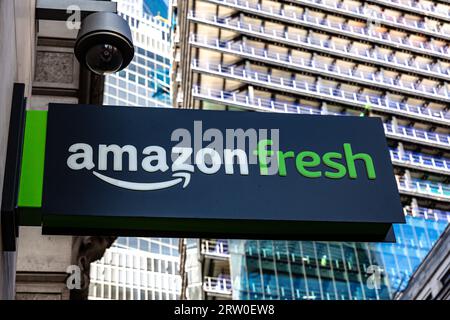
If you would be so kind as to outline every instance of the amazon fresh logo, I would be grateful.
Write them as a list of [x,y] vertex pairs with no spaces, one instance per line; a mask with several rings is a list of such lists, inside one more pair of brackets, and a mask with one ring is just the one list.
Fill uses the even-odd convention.
[[[250,174],[249,165],[258,165],[260,176],[277,175],[283,177],[293,174],[297,174],[301,177],[313,179],[323,177],[331,179],[341,179],[345,177],[352,179],[358,179],[358,168],[361,174],[365,171],[364,176],[371,180],[377,179],[373,159],[369,154],[354,151],[350,143],[343,143],[340,150],[334,150],[322,154],[309,150],[279,150],[279,129],[231,129],[221,130],[212,128],[203,131],[202,121],[194,121],[193,136],[189,130],[182,128],[173,131],[170,138],[175,145],[169,149],[155,145],[146,146],[140,150],[134,145],[102,144],[94,146],[81,142],[73,144],[68,148],[67,166],[73,171],[88,170],[94,176],[106,183],[125,189],[140,191],[150,191],[167,189],[179,185],[183,188],[189,187],[192,175],[198,172],[208,175],[213,175],[221,171],[227,175],[239,175],[246,176]],[[118,179],[113,174],[106,174],[112,171],[117,172],[139,172],[148,176],[148,182],[140,182],[128,180]],[[166,173],[168,178],[161,181],[154,181],[151,173]],[[296,168],[295,172],[288,172],[287,167],[288,161],[292,161]]]

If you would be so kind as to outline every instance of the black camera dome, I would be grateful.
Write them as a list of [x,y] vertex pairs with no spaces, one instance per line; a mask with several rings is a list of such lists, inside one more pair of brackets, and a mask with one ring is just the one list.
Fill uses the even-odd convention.
[[80,63],[93,72],[102,75],[117,72],[125,68],[133,60],[134,52],[131,31],[126,21],[117,14],[109,12],[99,12],[87,16],[83,21],[76,40],[75,47],[75,54]]

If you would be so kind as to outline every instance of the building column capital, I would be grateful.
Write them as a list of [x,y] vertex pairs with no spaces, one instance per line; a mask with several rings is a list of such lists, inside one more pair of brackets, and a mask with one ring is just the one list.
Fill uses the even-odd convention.
[[72,290],[70,297],[71,300],[88,300],[90,277],[90,264],[102,258],[105,252],[113,243],[117,237],[111,236],[77,236],[73,238],[72,251],[72,264],[78,266],[81,272],[81,288]]

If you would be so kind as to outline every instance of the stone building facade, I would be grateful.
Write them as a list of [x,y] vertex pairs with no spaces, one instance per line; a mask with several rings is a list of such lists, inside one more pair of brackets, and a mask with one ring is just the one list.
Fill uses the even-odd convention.
[[[48,11],[36,7],[40,4],[35,0],[9,0],[0,2],[0,192],[3,185],[12,95],[15,82],[25,85],[25,97],[28,110],[45,110],[49,103],[69,103],[102,104],[104,78],[93,74],[80,66],[74,55],[73,49],[78,30],[70,27],[64,19],[55,19],[48,15]],[[29,221],[21,221],[15,248],[7,248],[4,243],[0,243],[0,299],[14,299],[23,300],[46,299],[57,300],[73,298],[86,298],[89,278],[89,265],[91,261],[101,258],[105,249],[113,242],[113,238],[57,236],[42,235],[39,216]],[[69,291],[66,285],[67,273],[69,265],[78,265],[82,272],[82,290]],[[4,224],[0,230],[10,231],[11,227]],[[49,5],[60,5],[59,0]],[[108,5],[107,10],[116,7]],[[80,6],[83,15],[83,9],[80,1]],[[40,2],[45,5],[50,2]]]

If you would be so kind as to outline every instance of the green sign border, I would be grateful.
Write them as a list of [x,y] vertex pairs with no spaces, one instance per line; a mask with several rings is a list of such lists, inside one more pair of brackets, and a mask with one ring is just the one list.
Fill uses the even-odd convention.
[[48,111],[28,110],[26,114],[26,123],[24,137],[24,142],[19,189],[18,204],[19,208],[38,208],[42,207],[42,199],[44,172],[47,122]]

